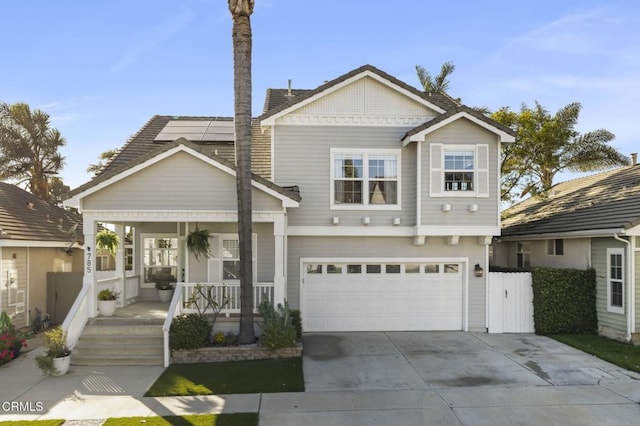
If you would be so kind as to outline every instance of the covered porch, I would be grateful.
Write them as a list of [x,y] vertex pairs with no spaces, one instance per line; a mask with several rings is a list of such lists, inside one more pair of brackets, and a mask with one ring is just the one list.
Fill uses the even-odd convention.
[[[218,303],[226,302],[220,313],[227,318],[240,313],[240,281],[238,276],[239,260],[237,229],[237,212],[202,212],[198,214],[191,212],[138,213],[113,211],[106,213],[84,213],[85,251],[83,288],[64,323],[70,345],[75,345],[88,319],[98,316],[98,294],[105,289],[111,289],[119,294],[117,304],[120,309],[134,306],[138,312],[148,307],[155,307],[158,300],[155,286],[158,276],[170,277],[175,290],[170,304],[165,304],[167,310],[155,311],[165,315],[168,326],[172,317],[181,313],[197,312],[196,307],[190,304],[197,286],[211,287]],[[266,300],[274,304],[283,303],[286,294],[285,211],[275,212],[256,212],[253,216],[253,295],[255,312],[262,301]],[[115,271],[97,271],[97,251],[95,245],[98,224],[111,228],[118,235],[120,243],[115,253]],[[197,227],[209,231],[210,253],[206,258],[197,257],[187,249],[186,238]]]

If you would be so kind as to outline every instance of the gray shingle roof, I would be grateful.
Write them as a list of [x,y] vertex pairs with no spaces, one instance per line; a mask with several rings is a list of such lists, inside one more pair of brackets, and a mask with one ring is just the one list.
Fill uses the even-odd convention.
[[640,224],[640,165],[632,165],[560,183],[553,187],[549,198],[545,200],[530,198],[506,210],[502,224],[502,236],[506,237],[571,232],[626,229]]
[[366,71],[372,72],[396,85],[429,102],[447,111],[460,105],[457,102],[447,95],[441,92],[425,93],[409,85],[379,69],[371,65],[364,65],[330,81],[312,90],[295,90],[295,96],[288,98],[286,96],[287,89],[273,89],[269,97],[273,97],[274,101],[267,100],[265,103],[265,111],[258,119],[263,120],[296,104],[312,97],[340,83]]
[[[82,217],[77,214],[42,200],[36,196],[12,184],[0,182],[0,236],[0,241],[9,240],[59,242],[66,243],[76,242],[83,245]],[[75,227],[75,232],[69,232]]]
[[[155,139],[170,121],[186,120],[184,121],[233,121],[233,117],[205,117],[156,115],[151,118],[137,133],[133,135],[101,171],[100,174],[107,173],[137,159],[162,145],[171,141],[155,141]],[[262,129],[256,119],[252,121],[252,166],[253,172],[267,178],[271,178],[270,129]],[[233,142],[206,142],[201,144],[202,148],[210,153],[235,163],[235,148]]]

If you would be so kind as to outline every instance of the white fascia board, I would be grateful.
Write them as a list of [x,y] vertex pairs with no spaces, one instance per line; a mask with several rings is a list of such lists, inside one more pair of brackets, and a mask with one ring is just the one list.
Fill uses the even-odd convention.
[[325,96],[341,89],[364,77],[369,77],[394,90],[427,107],[441,114],[447,111],[437,106],[401,87],[394,84],[390,81],[369,70],[366,70],[323,91],[267,118],[260,122],[261,125],[274,126],[277,119],[286,115],[319,99]]
[[291,226],[287,227],[287,235],[292,236],[352,236],[375,237],[400,237],[429,236],[476,236],[499,235],[499,227],[489,226],[422,226],[418,227],[378,226],[350,226],[330,225],[328,226]]
[[498,237],[503,241],[520,241],[537,240],[558,239],[563,238],[567,239],[578,238],[605,237],[610,237],[614,234],[621,234],[625,235],[629,232],[619,228],[614,228],[610,229],[592,230],[578,231],[562,232],[538,234]]
[[[27,247],[50,248],[69,248],[69,241],[46,241],[24,240],[0,240],[0,247]],[[70,248],[82,248],[82,246],[75,243]]]
[[414,227],[382,226],[378,227],[374,227],[366,225],[358,226],[338,226],[331,225],[327,226],[288,226],[286,231],[288,236],[355,236],[378,237],[385,237],[389,236],[396,237],[412,237],[415,233]]
[[500,235],[500,228],[497,226],[465,226],[454,225],[450,226],[423,226],[417,227],[415,235],[422,236],[475,236]]
[[412,142],[415,142],[424,140],[425,136],[443,127],[444,127],[461,118],[465,118],[497,135],[501,143],[510,143],[515,142],[515,137],[482,120],[481,120],[465,111],[462,111],[444,120],[417,133],[403,140],[403,146],[405,146]]
[[[93,221],[116,222],[237,222],[237,210],[222,211],[186,210],[88,210],[82,213],[85,219],[91,218]],[[252,215],[252,222],[257,223],[268,223],[273,222],[285,214],[285,210],[277,211],[261,211],[253,210]]]
[[[67,207],[75,207],[80,205],[81,199],[101,190],[130,176],[146,168],[179,152],[185,152],[226,173],[234,177],[236,176],[235,170],[191,148],[184,145],[178,145],[178,146],[159,154],[148,160],[124,171],[86,190],[63,202],[63,205]],[[252,179],[252,186],[278,199],[283,203],[283,207],[300,207],[298,202]]]

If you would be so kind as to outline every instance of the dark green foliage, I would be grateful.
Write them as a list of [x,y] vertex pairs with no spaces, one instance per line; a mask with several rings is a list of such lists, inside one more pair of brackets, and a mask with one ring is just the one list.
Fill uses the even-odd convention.
[[541,335],[554,334],[581,334],[596,333],[597,329],[596,298],[596,273],[594,269],[583,270],[546,268],[534,268],[532,271],[534,315],[536,333]]
[[260,338],[262,345],[272,350],[295,346],[296,340],[296,330],[292,322],[291,312],[286,301],[284,306],[278,303],[277,311],[269,301],[264,301],[259,307],[259,311],[262,316],[263,320],[261,327],[262,329],[262,334]]
[[195,349],[204,347],[208,344],[208,340],[210,329],[210,324],[205,318],[195,314],[190,314],[177,317],[173,319],[170,329],[170,347],[175,350],[182,349]]
[[290,311],[292,325],[294,326],[296,333],[296,339],[299,339],[298,340],[302,338],[303,329],[302,324],[301,312],[299,309],[295,309]]

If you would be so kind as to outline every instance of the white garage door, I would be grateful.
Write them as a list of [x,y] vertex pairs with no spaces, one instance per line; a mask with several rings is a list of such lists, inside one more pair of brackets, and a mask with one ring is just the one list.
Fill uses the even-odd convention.
[[463,330],[463,263],[458,261],[400,262],[389,260],[381,262],[350,262],[320,261],[303,263],[302,292],[302,311],[304,331],[388,331],[411,330]]

